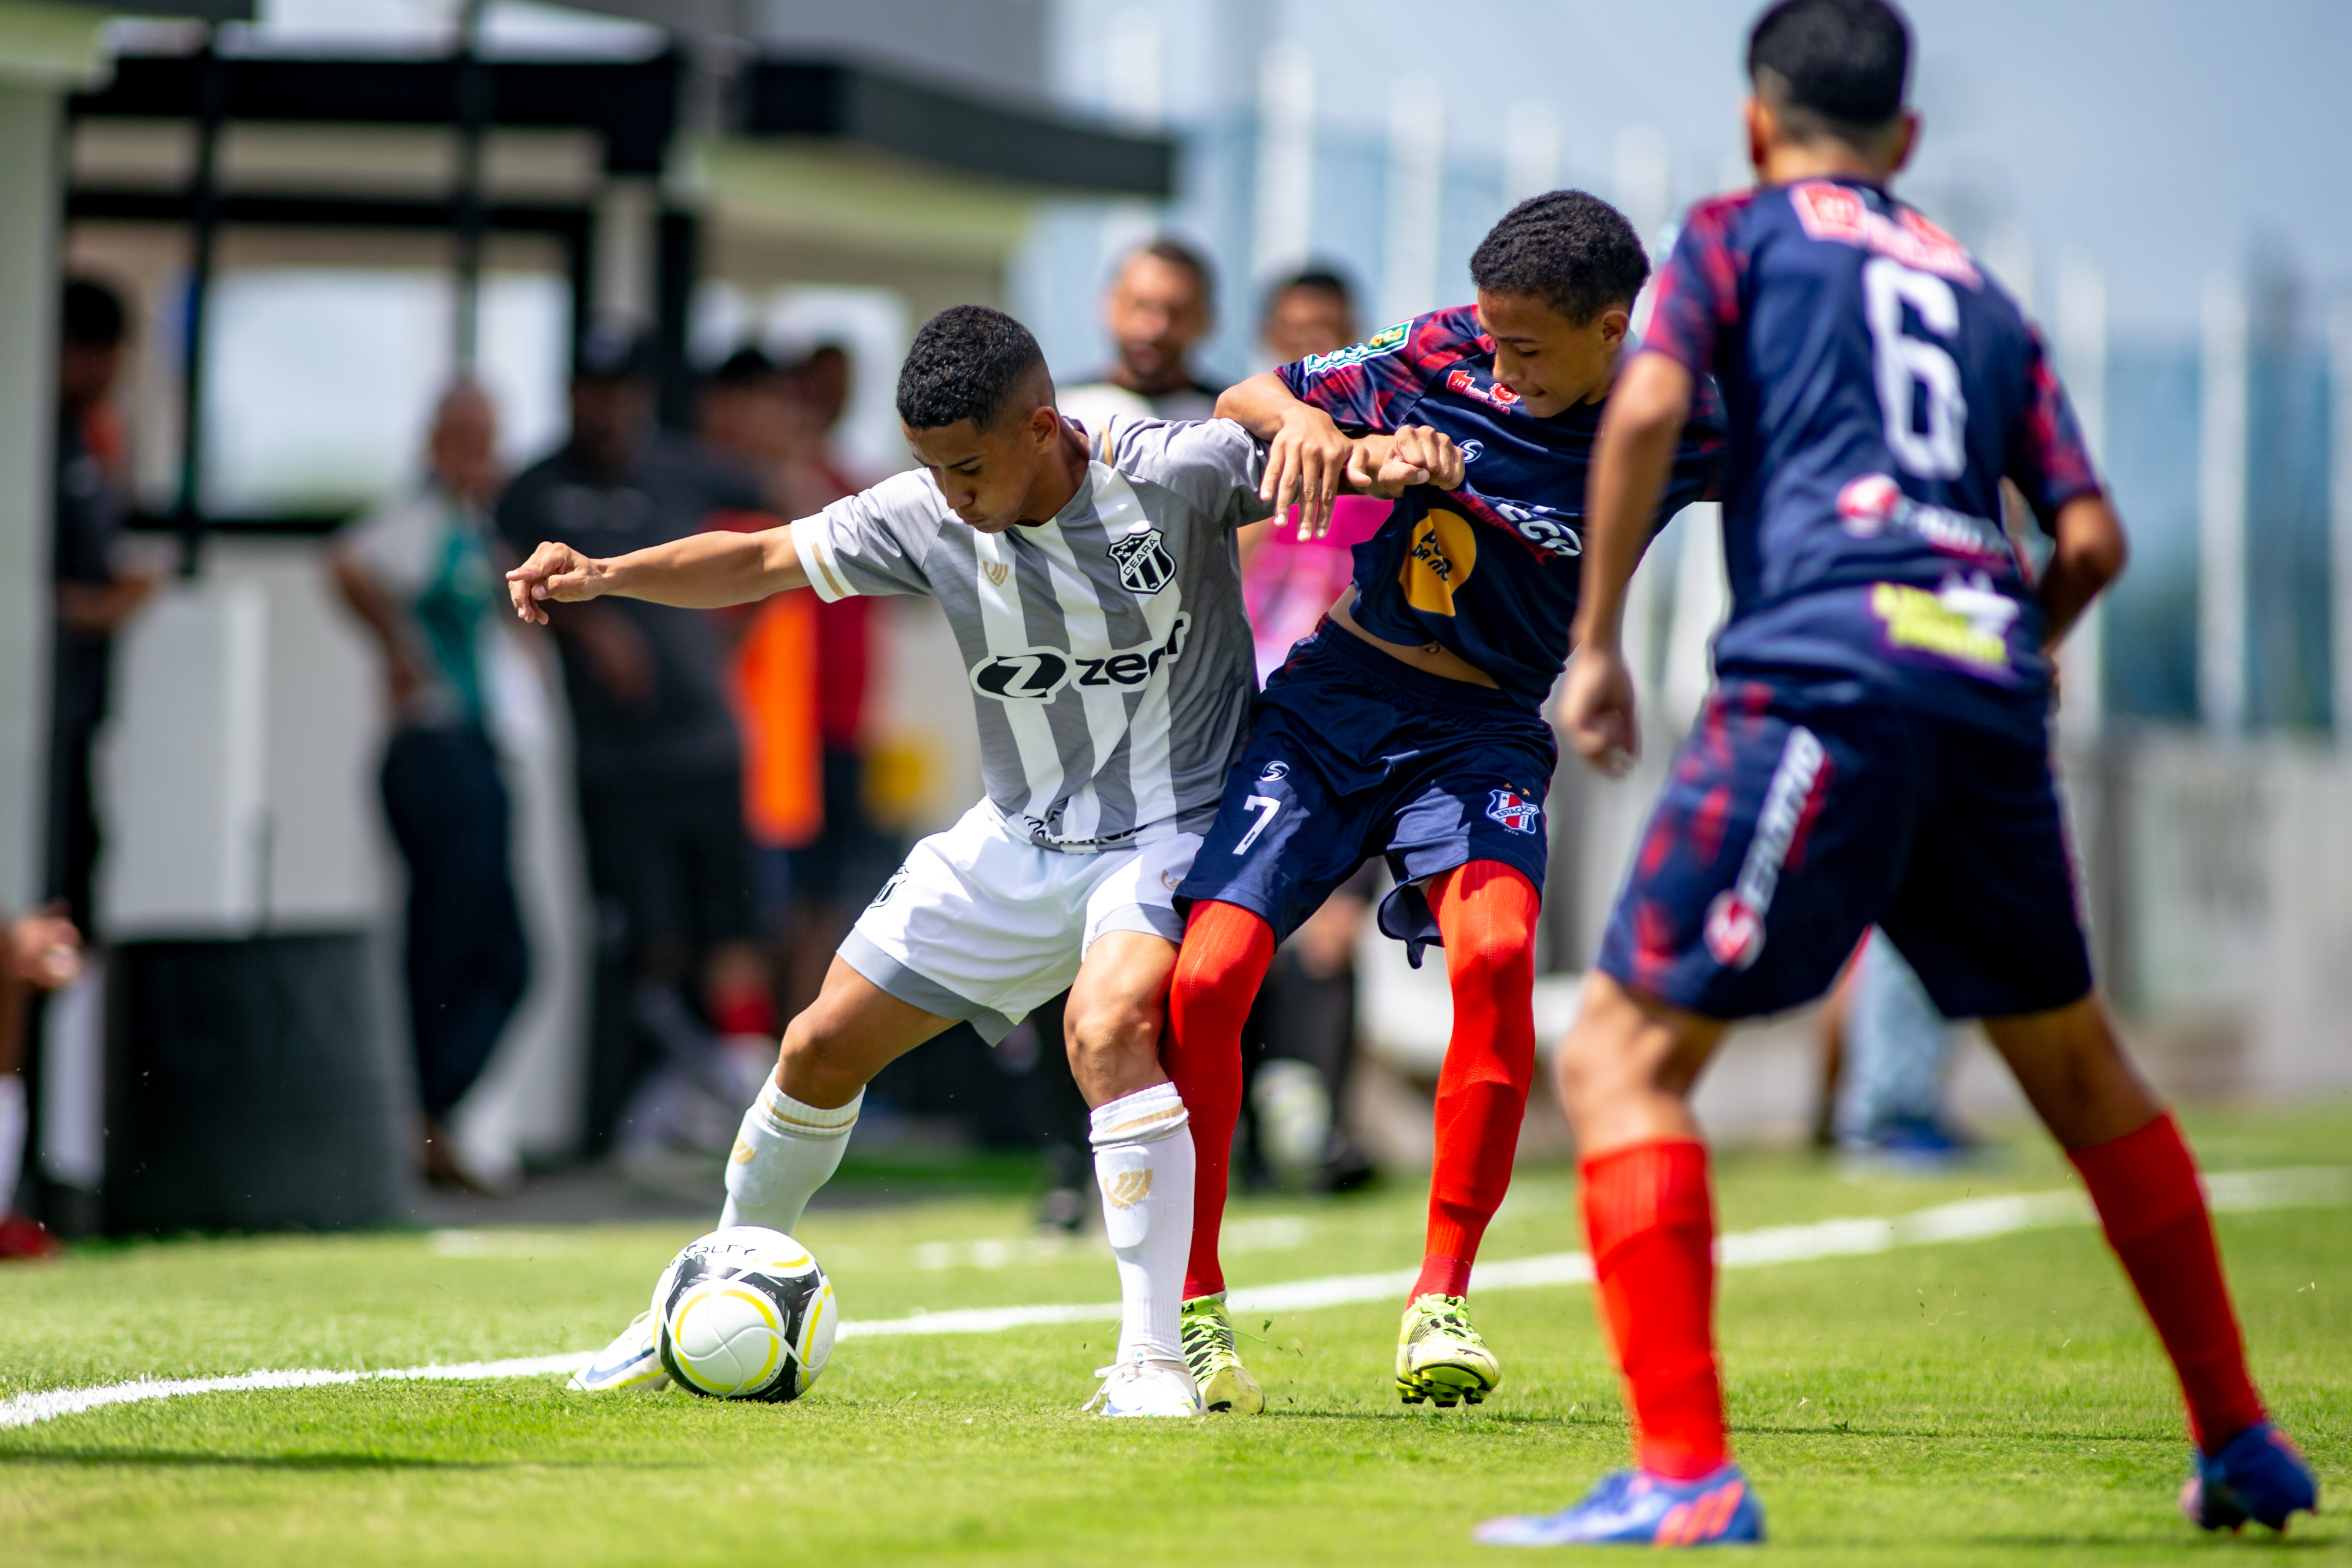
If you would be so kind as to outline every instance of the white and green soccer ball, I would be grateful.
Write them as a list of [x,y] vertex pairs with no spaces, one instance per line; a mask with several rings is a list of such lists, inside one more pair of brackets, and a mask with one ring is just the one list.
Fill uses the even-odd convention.
[[718,1230],[690,1244],[663,1270],[651,1304],[658,1322],[660,1362],[675,1382],[694,1394],[710,1397],[782,1402],[796,1399],[815,1382],[829,1358],[840,1318],[832,1285],[812,1254],[791,1237],[766,1228],[744,1226]]

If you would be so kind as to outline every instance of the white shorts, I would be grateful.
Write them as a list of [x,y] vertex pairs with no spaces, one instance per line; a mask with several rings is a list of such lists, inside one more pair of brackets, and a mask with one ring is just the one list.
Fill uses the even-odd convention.
[[838,955],[867,979],[894,997],[938,1016],[969,1022],[991,1043],[1074,982],[1087,950],[1108,931],[1135,931],[1181,943],[1184,927],[1172,901],[1202,840],[1197,833],[1180,833],[1134,847],[1087,854],[1042,849],[1011,833],[984,800],[950,828],[920,841],[855,925]]

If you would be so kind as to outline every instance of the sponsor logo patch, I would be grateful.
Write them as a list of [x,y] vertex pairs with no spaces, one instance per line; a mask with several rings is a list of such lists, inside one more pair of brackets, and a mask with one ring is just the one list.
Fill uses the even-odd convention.
[[1543,810],[1539,804],[1510,789],[1497,789],[1490,791],[1490,801],[1486,814],[1511,832],[1531,835],[1537,831]]
[[1412,608],[1424,612],[1448,616],[1455,614],[1454,598],[1475,570],[1477,544],[1474,525],[1454,511],[1439,508],[1431,510],[1416,522],[1399,580]]
[[1953,576],[1936,592],[1914,586],[1880,582],[1870,587],[1870,611],[1882,623],[1888,646],[1929,653],[1979,672],[2006,671],[2011,666],[2006,635],[2020,612],[2019,602],[1994,589],[1986,574],[1979,571],[1968,582]]
[[1314,376],[1391,353],[1404,344],[1409,334],[1410,320],[1391,326],[1361,342],[1326,353],[1310,355],[1301,362],[1306,375]]
[[1498,409],[1510,410],[1518,407],[1521,396],[1507,385],[1494,381],[1482,386],[1467,367],[1456,367],[1447,374],[1445,384],[1449,391],[1485,402]]
[[992,655],[971,666],[970,682],[975,692],[1006,701],[1050,701],[1067,685],[1130,689],[1149,683],[1163,665],[1180,659],[1192,621],[1189,612],[1179,612],[1164,643],[1116,653],[1105,657],[1085,656],[1065,649],[1039,647]]
[[1475,462],[1483,454],[1485,449],[1482,442],[1475,438],[1470,438],[1459,443],[1459,448],[1465,465]]
[[1524,539],[1552,555],[1571,558],[1581,555],[1581,538],[1575,519],[1547,505],[1486,498]]
[[885,904],[909,875],[907,866],[902,865],[892,873],[871,901],[869,907],[878,907]]
[[1277,760],[1267,763],[1258,776],[1258,781],[1265,783],[1272,783],[1286,778],[1290,771],[1290,766],[1286,762]]
[[1853,538],[1872,538],[1891,528],[1913,533],[1939,552],[1986,563],[2005,562],[2011,559],[2011,544],[2000,525],[1991,519],[1909,498],[1891,476],[1873,472],[1850,480],[1840,491],[1835,504],[1843,528]]
[[1980,277],[1965,248],[1953,236],[1911,209],[1899,207],[1893,218],[1874,210],[1854,191],[1829,181],[1809,181],[1789,187],[1789,202],[1810,237],[1845,244],[1889,256],[1899,263],[1976,287]]
[[1710,956],[1722,967],[1744,971],[1754,964],[1765,946],[1765,923],[1783,866],[1806,818],[1809,804],[1829,765],[1825,748],[1810,729],[1792,727],[1769,783],[1737,882],[1709,903],[1702,935]]
[[1108,553],[1117,565],[1120,582],[1131,591],[1145,596],[1156,594],[1175,578],[1177,564],[1164,546],[1162,531],[1155,528],[1138,531],[1109,544]]

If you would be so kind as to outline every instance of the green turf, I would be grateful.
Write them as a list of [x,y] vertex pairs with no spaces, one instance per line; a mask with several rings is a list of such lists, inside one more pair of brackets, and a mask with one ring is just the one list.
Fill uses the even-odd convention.
[[[1244,1320],[1274,1408],[1266,1418],[1109,1426],[1079,1415],[1108,1325],[846,1343],[815,1393],[793,1406],[730,1406],[670,1392],[583,1398],[547,1379],[227,1394],[127,1406],[0,1433],[0,1562],[821,1563],[1418,1563],[1492,1559],[1466,1533],[1486,1512],[1556,1506],[1622,1458],[1625,1429],[1585,1291],[1495,1291],[1475,1304],[1508,1380],[1482,1411],[1407,1410],[1386,1386],[1396,1310],[1382,1304]],[[1972,1243],[1728,1273],[1720,1313],[1738,1444],[1768,1507],[1774,1557],[1874,1563],[2200,1563],[2271,1545],[2196,1538],[2171,1509],[2185,1461],[2170,1380],[2118,1272],[2089,1228],[2057,1228]],[[142,1375],[189,1376],[275,1366],[383,1367],[595,1347],[627,1318],[688,1228],[619,1227],[562,1232],[197,1241],[85,1249],[62,1264],[0,1270],[0,1396]],[[1116,1293],[1105,1252],[1028,1246],[1021,1200],[1003,1195],[812,1217],[803,1230],[856,1315],[1018,1301],[1104,1301]],[[2352,1210],[2224,1215],[2219,1222],[2260,1377],[2336,1497],[2352,1483]],[[1237,1203],[1236,1284],[1409,1265],[1417,1254],[1420,1194],[1406,1184],[1352,1201]],[[1856,1184],[1797,1155],[1731,1155],[1718,1171],[1727,1228],[1916,1207],[1957,1196],[2058,1186],[2063,1165],[2024,1139],[1998,1165],[1955,1181]],[[2214,1168],[2352,1163],[2352,1106],[2286,1116],[2200,1116],[2192,1130]],[[1488,1240],[1491,1259],[1578,1246],[1568,1174],[1526,1173]],[[2296,1562],[2352,1561],[2352,1531],[2334,1515],[2298,1523],[2285,1548]]]

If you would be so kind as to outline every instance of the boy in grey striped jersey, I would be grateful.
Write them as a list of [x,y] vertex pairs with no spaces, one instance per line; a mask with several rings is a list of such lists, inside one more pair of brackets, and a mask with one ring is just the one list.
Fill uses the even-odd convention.
[[[858,593],[929,593],[940,599],[955,633],[980,726],[986,795],[957,825],[920,841],[842,945],[819,998],[789,1025],[775,1073],[746,1116],[730,1166],[722,1222],[789,1229],[839,1162],[866,1083],[887,1062],[961,1019],[993,1039],[1065,988],[1071,1064],[1091,1106],[1097,1171],[1124,1299],[1118,1354],[1097,1396],[1108,1416],[1195,1415],[1202,1405],[1180,1349],[1178,1318],[1192,1220],[1194,1157],[1186,1111],[1157,1060],[1167,988],[1183,928],[1172,903],[1245,731],[1255,677],[1232,533],[1269,512],[1257,495],[1265,452],[1236,424],[1115,420],[1093,433],[1057,413],[1042,353],[1017,321],[982,307],[956,307],[926,324],[910,350],[897,390],[904,431],[921,466],[787,526],[755,534],[710,533],[604,561],[550,542],[509,577],[518,613],[543,619],[544,604],[615,593],[697,608],[738,603],[806,583],[828,600]],[[1368,437],[1349,464],[1351,486],[1391,493],[1460,465],[1432,432]],[[649,1313],[581,1375],[591,1388],[650,1381],[660,1375]]]

